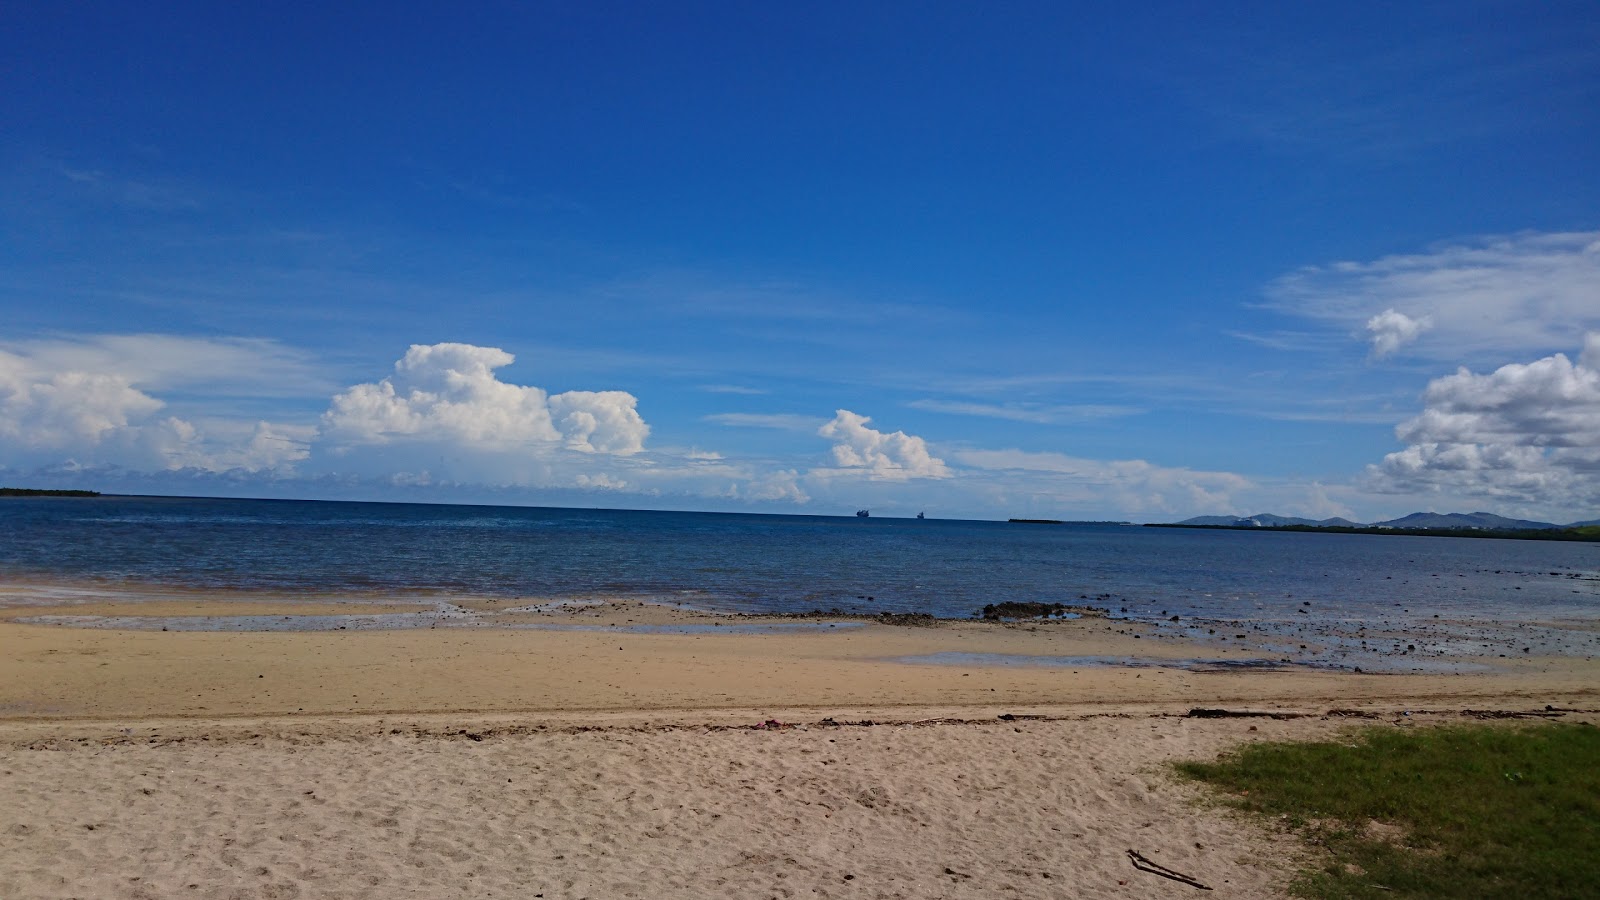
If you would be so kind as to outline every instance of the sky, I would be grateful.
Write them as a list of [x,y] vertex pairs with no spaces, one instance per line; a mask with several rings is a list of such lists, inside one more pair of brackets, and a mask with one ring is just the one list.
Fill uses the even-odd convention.
[[948,3],[408,4],[63,4],[21,1],[0,6],[0,484],[141,493],[846,514],[1169,521],[1200,514],[1279,514],[1375,521],[1419,510],[1489,512],[1560,522],[1600,518],[1600,8],[1591,2],[1006,4]]

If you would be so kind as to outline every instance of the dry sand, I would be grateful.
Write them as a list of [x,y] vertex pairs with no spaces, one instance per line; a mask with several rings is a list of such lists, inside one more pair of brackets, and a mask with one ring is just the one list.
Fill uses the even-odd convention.
[[[1205,805],[1164,773],[1170,760],[1211,756],[1243,740],[1324,736],[1348,724],[1328,710],[1358,707],[1380,712],[1383,727],[1459,718],[1462,708],[1596,707],[1600,668],[1593,660],[1529,658],[1490,675],[1415,676],[1134,669],[903,665],[895,657],[945,652],[1104,656],[1217,656],[1098,619],[1039,626],[839,627],[798,633],[674,634],[502,628],[284,633],[118,631],[0,623],[0,897],[1056,897],[1181,897],[1197,890],[1132,868],[1129,848],[1216,887],[1214,896],[1277,897],[1299,850],[1284,837]],[[707,624],[700,614],[619,604],[541,617],[548,625]],[[1184,718],[1191,705],[1313,713],[1293,720]],[[257,599],[252,616],[288,610]],[[799,726],[755,730],[768,718]],[[999,721],[1001,713],[1053,717]]]

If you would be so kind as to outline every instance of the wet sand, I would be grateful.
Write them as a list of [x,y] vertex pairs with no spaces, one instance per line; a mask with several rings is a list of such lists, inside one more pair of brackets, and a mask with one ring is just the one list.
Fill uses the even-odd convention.
[[[1292,667],[1262,670],[1239,664],[1272,661],[1260,649],[1207,647],[1120,621],[1094,617],[1037,623],[940,622],[934,627],[903,627],[874,622],[725,616],[628,601],[524,612],[500,620],[506,627],[286,631],[124,630],[0,622],[0,717],[12,720],[79,720],[467,713],[566,714],[596,712],[711,714],[721,710],[1053,709],[1120,705],[1169,711],[1228,702],[1290,707],[1359,705],[1365,702],[1468,705],[1489,700],[1552,703],[1588,697],[1600,682],[1600,664],[1577,656],[1482,660],[1485,669],[1464,674],[1382,675]],[[175,618],[192,614],[182,601],[153,600],[27,609],[31,617],[57,612],[125,621],[141,616]],[[338,603],[272,602],[252,599],[195,607],[270,618],[350,612]],[[1141,659],[1146,667],[1092,665],[1086,658]],[[898,660],[932,657],[951,664],[909,664]],[[1055,657],[1076,662],[1040,666]]]
[[[1204,805],[1164,773],[1168,761],[1212,755],[1242,740],[1330,735],[1351,722],[1329,710],[1364,709],[1386,728],[1460,719],[1462,709],[1600,708],[1600,663],[1579,657],[1526,656],[1472,674],[1382,675],[1302,669],[1229,670],[977,664],[997,656],[1216,660],[1227,654],[1104,618],[1003,625],[969,622],[910,627],[854,621],[730,618],[663,607],[614,603],[513,613],[525,627],[249,632],[85,628],[0,621],[0,777],[10,802],[0,809],[0,897],[395,897],[488,896],[1181,897],[1195,889],[1132,869],[1129,848],[1240,897],[1277,897],[1298,851],[1281,837]],[[28,613],[180,618],[188,608],[99,601]],[[348,607],[251,599],[250,616],[348,614]],[[1306,714],[1292,719],[1192,719],[1182,715],[1194,706]],[[959,664],[906,664],[896,659],[952,655]]]

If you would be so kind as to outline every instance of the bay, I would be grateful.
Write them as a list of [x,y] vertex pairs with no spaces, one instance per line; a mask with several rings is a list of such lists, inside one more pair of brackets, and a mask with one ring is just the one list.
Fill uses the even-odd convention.
[[729,612],[926,612],[941,617],[968,618],[989,604],[1023,601],[1093,606],[1123,618],[1217,639],[1218,629],[1248,627],[1294,650],[1295,635],[1337,636],[1354,649],[1357,631],[1420,635],[1442,656],[1502,651],[1531,639],[1545,642],[1541,652],[1593,654],[1600,601],[1600,544],[1483,539],[1173,529],[1097,524],[1050,525],[976,521],[308,501],[104,496],[96,498],[17,498],[0,501],[0,577],[13,581],[351,595],[458,595],[563,599],[610,597],[651,600]]

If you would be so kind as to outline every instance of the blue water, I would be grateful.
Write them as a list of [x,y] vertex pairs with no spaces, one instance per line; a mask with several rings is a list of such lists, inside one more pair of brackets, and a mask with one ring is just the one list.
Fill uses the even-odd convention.
[[[1461,654],[1510,646],[1496,626],[1539,623],[1592,624],[1600,619],[1600,544],[1267,532],[1182,530],[1108,525],[1029,525],[996,522],[261,500],[104,497],[91,499],[21,498],[0,500],[0,579],[374,595],[480,595],[547,598],[620,597],[665,601],[722,611],[783,612],[837,609],[849,612],[923,611],[946,617],[968,617],[987,604],[1017,600],[1096,606],[1129,618],[1212,638],[1244,621],[1285,634],[1360,626],[1432,634],[1433,645]],[[1578,651],[1593,652],[1592,638],[1583,638]],[[1440,631],[1447,621],[1472,625]]]

